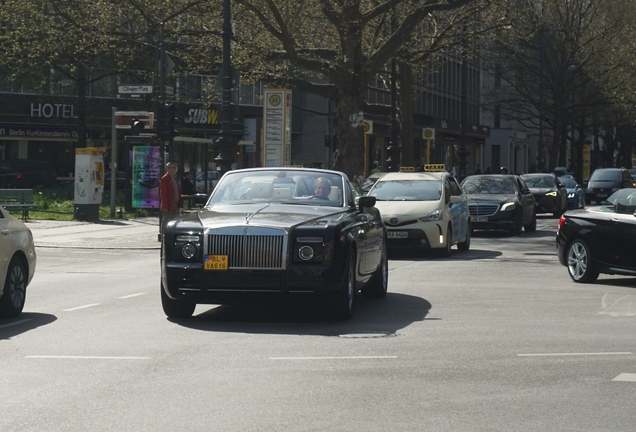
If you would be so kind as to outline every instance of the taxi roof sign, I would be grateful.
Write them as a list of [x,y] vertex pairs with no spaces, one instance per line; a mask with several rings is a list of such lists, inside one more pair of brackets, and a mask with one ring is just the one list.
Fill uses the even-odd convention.
[[424,166],[424,170],[425,172],[444,171],[446,170],[446,168],[445,164],[425,164]]
[[400,172],[415,172],[415,168],[413,167],[401,167],[400,170]]

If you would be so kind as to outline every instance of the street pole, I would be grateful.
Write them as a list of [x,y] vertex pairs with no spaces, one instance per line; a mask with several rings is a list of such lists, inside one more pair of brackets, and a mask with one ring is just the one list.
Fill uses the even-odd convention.
[[461,59],[460,69],[461,73],[461,114],[460,137],[460,149],[458,153],[459,159],[459,181],[462,181],[466,176],[467,159],[468,153],[466,143],[466,127],[468,114],[467,111],[467,77],[465,56],[464,52],[460,53]]
[[544,65],[543,26],[541,26],[539,30],[539,55],[540,59],[539,66],[539,116],[539,128],[538,151],[538,172],[542,173],[545,172],[545,149],[543,139],[543,89],[543,69]]
[[232,34],[230,0],[224,0],[223,7],[223,18],[222,37],[223,47],[222,70],[222,96],[221,119],[221,133],[217,142],[219,150],[219,154],[214,158],[217,163],[217,170],[219,170],[221,176],[231,169],[231,165],[235,161],[233,151],[234,143],[232,138],[231,127],[231,59],[230,55]]
[[116,188],[118,151],[117,146],[117,131],[116,127],[117,123],[117,119],[115,114],[117,111],[117,107],[112,107],[111,120],[111,172],[110,197],[110,216],[112,219],[115,215],[116,201]]

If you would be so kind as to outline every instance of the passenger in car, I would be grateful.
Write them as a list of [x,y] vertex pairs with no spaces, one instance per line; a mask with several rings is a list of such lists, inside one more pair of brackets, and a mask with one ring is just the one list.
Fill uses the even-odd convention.
[[321,197],[328,198],[331,191],[331,184],[328,179],[327,179],[323,177],[319,177],[316,181],[314,186],[315,190],[315,195]]

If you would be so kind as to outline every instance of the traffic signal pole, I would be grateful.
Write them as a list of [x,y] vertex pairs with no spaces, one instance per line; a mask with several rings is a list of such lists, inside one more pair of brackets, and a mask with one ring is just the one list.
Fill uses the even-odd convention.
[[231,91],[232,87],[231,76],[231,40],[232,34],[231,19],[230,0],[224,0],[223,7],[223,25],[222,30],[223,50],[222,73],[222,95],[221,118],[221,133],[217,142],[219,150],[219,154],[214,159],[217,163],[217,168],[220,172],[221,176],[231,169],[231,165],[235,161],[233,151],[234,144],[231,131]]

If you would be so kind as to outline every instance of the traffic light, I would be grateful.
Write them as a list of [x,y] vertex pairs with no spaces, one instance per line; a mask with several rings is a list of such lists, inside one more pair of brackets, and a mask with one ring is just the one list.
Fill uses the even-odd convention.
[[132,135],[138,135],[144,130],[145,126],[143,122],[139,119],[132,119],[131,122],[131,131]]
[[387,160],[386,158],[387,170],[389,172],[395,172],[399,171],[400,157],[400,150],[399,145],[393,144],[390,140],[386,148]]
[[157,130],[157,135],[163,140],[170,140],[176,135],[175,126],[175,120],[176,106],[170,103],[162,104],[159,114]]
[[329,135],[325,135],[325,138],[324,143],[325,147],[330,148],[331,150],[332,141],[332,137]]

